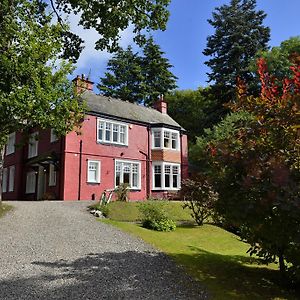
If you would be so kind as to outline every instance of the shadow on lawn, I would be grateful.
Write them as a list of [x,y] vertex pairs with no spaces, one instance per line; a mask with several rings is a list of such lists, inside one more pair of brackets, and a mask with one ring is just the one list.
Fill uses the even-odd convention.
[[280,288],[280,275],[278,270],[269,269],[261,265],[261,261],[252,257],[223,255],[212,253],[196,247],[190,247],[194,253],[193,257],[181,253],[172,255],[177,261],[185,262],[191,272],[197,276],[203,284],[207,286],[217,299],[265,299],[300,299],[300,295],[294,291],[287,292]]
[[128,252],[116,253],[109,252],[98,254],[92,254],[73,260],[43,261],[34,261],[29,266],[24,266],[26,271],[20,277],[20,273],[12,279],[0,280],[0,298],[8,300],[17,299],[37,299],[41,300],[60,299],[73,299],[71,300],[84,299],[94,300],[105,299],[206,299],[206,294],[202,286],[175,266],[175,265],[169,258],[162,254],[158,253],[144,253],[133,251],[126,251]]

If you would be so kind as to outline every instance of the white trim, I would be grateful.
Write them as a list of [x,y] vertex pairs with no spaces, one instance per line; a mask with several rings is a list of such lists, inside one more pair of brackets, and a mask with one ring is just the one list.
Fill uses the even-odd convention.
[[[151,132],[152,138],[152,148],[153,150],[157,150],[166,149],[176,151],[180,151],[180,134],[178,130],[176,130],[165,128],[152,128]],[[158,147],[155,146],[155,141],[154,137],[155,133],[156,132],[160,134],[160,146]],[[165,147],[164,144],[164,135],[169,133],[170,145],[169,147]],[[177,135],[176,144],[176,148],[172,148],[172,134],[176,134]]]
[[14,132],[8,135],[6,147],[6,155],[9,155],[15,152],[15,147],[16,137],[16,133]]
[[25,193],[28,194],[30,194],[35,193],[36,187],[36,172],[32,171],[26,173],[26,189]]
[[[141,188],[141,163],[140,161],[128,160],[122,160],[116,159],[115,162],[115,169],[114,180],[114,184],[115,188],[117,188],[116,181],[116,173],[117,173],[116,169],[117,163],[121,163],[122,164],[126,163],[127,164],[131,164],[130,172],[130,176],[129,181],[130,179],[130,185],[129,189],[132,190],[140,190]],[[138,186],[134,187],[132,187],[132,173],[133,175],[132,168],[132,164],[138,165]],[[122,178],[123,176],[123,170],[121,167],[120,176],[120,183],[123,183],[124,178]]]
[[[87,163],[87,183],[100,183],[101,181],[101,161],[95,160],[88,160]],[[90,171],[89,169],[91,164],[95,164],[96,166],[96,170],[95,168],[96,174],[96,179],[94,180],[91,179],[89,171]]]
[[30,135],[30,136],[28,144],[28,158],[30,158],[34,157],[38,155],[38,140],[35,138],[38,136],[38,132],[35,132]]
[[9,177],[8,188],[8,192],[13,192],[14,190],[15,173],[15,166],[13,165],[9,167]]
[[[152,190],[171,190],[176,191],[180,190],[181,186],[181,168],[180,164],[176,163],[166,162],[159,161],[158,163],[157,161],[152,163]],[[161,168],[161,187],[155,187],[155,174],[154,170],[155,166],[160,166]],[[165,187],[165,166],[169,166],[171,167],[170,176],[170,187]],[[177,166],[178,168],[178,187],[176,188],[173,187],[173,166]]]
[[2,192],[5,193],[7,192],[8,176],[8,170],[7,168],[3,168],[2,179]]
[[[117,145],[128,146],[128,124],[111,120],[101,118],[97,118],[97,142],[105,144],[113,144]],[[121,129],[120,131],[121,126],[125,128],[125,132],[124,143],[120,142],[121,138]],[[110,135],[110,139],[106,139],[106,128],[109,128]],[[101,122],[103,124],[102,133],[102,137],[99,137],[99,132]],[[112,133],[116,132],[117,134],[117,141],[113,141],[114,134]],[[114,126],[117,126],[117,131],[114,131]]]
[[54,186],[56,186],[56,179],[57,173],[55,169],[55,166],[53,164],[49,164],[49,187]]

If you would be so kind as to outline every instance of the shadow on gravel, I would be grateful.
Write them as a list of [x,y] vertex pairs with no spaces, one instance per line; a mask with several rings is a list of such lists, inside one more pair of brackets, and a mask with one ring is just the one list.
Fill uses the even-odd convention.
[[[175,266],[165,255],[158,253],[143,253],[132,251],[118,253],[90,254],[85,257],[72,261],[61,260],[52,262],[38,261],[33,262],[30,266],[31,271],[18,278],[12,280],[0,281],[0,298],[8,300],[15,299],[73,299],[71,300],[102,299],[206,299],[206,295],[199,283],[194,281]],[[30,275],[31,272],[38,275]]]

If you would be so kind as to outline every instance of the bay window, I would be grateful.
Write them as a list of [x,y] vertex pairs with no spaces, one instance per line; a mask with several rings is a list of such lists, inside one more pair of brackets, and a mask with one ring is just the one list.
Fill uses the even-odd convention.
[[124,160],[116,160],[115,163],[115,187],[119,186],[121,184],[128,184],[131,189],[140,189],[141,185],[141,171],[140,162],[136,162]]
[[103,143],[115,144],[122,145],[128,145],[128,125],[121,123],[108,120],[101,119],[97,119],[97,141]]
[[152,149],[165,149],[180,150],[179,137],[179,133],[178,131],[164,128],[155,128],[153,129],[152,130]]
[[176,190],[180,189],[180,164],[161,162],[157,162],[159,163],[153,163],[153,189],[160,190]]

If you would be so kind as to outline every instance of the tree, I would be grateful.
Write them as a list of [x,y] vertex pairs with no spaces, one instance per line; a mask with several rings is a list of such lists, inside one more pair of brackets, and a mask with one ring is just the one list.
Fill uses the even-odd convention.
[[159,45],[155,44],[152,37],[147,40],[147,41],[143,49],[144,56],[142,60],[142,73],[144,78],[143,81],[144,95],[143,102],[148,105],[152,105],[157,99],[159,95],[164,94],[176,88],[176,83],[177,77],[169,70],[172,66],[169,62],[167,58],[163,57],[164,53],[160,49]]
[[171,92],[166,95],[166,100],[168,104],[168,114],[175,120],[184,128],[187,130],[188,137],[190,142],[194,143],[196,141],[196,137],[202,135],[204,132],[204,128],[208,128],[212,126],[212,124],[216,123],[219,116],[218,110],[216,110],[217,102],[211,92],[211,90],[208,86],[208,88],[199,88],[196,90],[176,90]]
[[[251,246],[249,252],[264,258],[266,262],[274,262],[278,258],[281,273],[285,276],[287,270],[292,276],[292,280],[300,280],[300,265],[299,256],[300,244],[299,240],[300,234],[300,207],[299,203],[300,195],[300,141],[295,127],[299,124],[300,69],[299,56],[293,55],[291,70],[292,74],[291,78],[284,78],[281,84],[279,79],[269,72],[264,58],[258,59],[258,71],[261,83],[261,93],[259,97],[247,96],[245,84],[239,79],[237,102],[231,104],[231,109],[237,114],[249,113],[251,117],[244,122],[235,122],[228,135],[224,130],[224,123],[215,127],[213,136],[219,138],[211,139],[206,146],[207,160],[209,160],[211,169],[209,175],[219,196],[216,206],[219,212],[225,219],[240,229],[241,235]],[[203,142],[199,146],[203,151]]]
[[107,68],[109,72],[106,72],[103,78],[100,78],[100,82],[97,87],[102,91],[104,95],[109,96],[117,97],[123,100],[134,102],[142,103],[146,105],[152,105],[160,94],[166,93],[176,87],[176,77],[168,70],[171,66],[166,58],[163,57],[163,53],[158,45],[155,45],[152,38],[150,38],[143,49],[143,56],[132,52],[132,48],[130,46],[125,50],[119,49],[115,55],[109,60]]
[[270,29],[262,24],[267,14],[260,10],[256,11],[256,0],[231,0],[230,5],[223,5],[215,9],[213,13],[212,18],[208,20],[209,24],[213,26],[215,30],[214,34],[207,38],[207,47],[202,53],[211,58],[205,63],[212,70],[208,74],[209,82],[213,82],[213,91],[218,99],[220,99],[220,105],[229,102],[235,95],[235,90],[237,77],[243,79],[248,85],[250,92],[257,91],[257,83],[254,75],[249,69],[249,64],[259,50],[266,50],[268,42],[270,38]]
[[29,129],[34,127],[45,128],[53,128],[57,134],[64,134],[78,125],[83,117],[83,107],[74,94],[74,88],[66,77],[73,69],[71,63],[61,60],[60,66],[57,59],[63,48],[61,25],[53,24],[51,16],[47,13],[46,6],[37,1],[30,2],[23,0],[18,0],[12,7],[9,0],[1,2],[0,29],[1,27],[0,44],[0,148],[1,155],[0,160],[0,174],[2,174],[2,167],[4,148],[8,134],[17,131],[22,131],[25,137]]
[[131,45],[126,50],[120,49],[115,54],[108,62],[107,68],[108,72],[105,73],[104,77],[100,79],[100,83],[96,86],[105,96],[109,96],[118,98],[132,102],[139,102],[143,97],[143,78],[141,66],[141,57],[139,57],[137,53],[133,53]]

